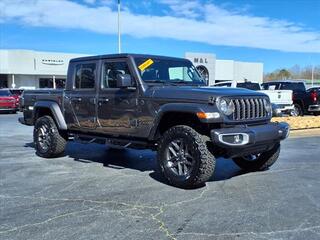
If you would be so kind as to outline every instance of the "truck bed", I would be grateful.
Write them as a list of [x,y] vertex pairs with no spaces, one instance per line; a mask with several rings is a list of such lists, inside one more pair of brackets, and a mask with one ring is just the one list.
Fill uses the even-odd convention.
[[35,101],[47,100],[56,102],[62,107],[63,105],[64,89],[39,89],[35,90],[25,90],[23,94],[22,99],[21,105],[22,109],[31,110],[34,105]]

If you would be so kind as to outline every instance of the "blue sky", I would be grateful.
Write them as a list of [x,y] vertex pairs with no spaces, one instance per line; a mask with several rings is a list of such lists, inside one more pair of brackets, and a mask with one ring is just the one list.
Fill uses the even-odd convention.
[[[190,0],[166,0],[150,1],[122,0],[122,48],[124,52],[159,54],[183,57],[186,51],[215,53],[218,59],[231,59],[243,61],[258,61],[264,63],[265,73],[281,67],[290,67],[296,64],[303,66],[314,64],[320,65],[320,0],[236,0],[232,1]],[[28,49],[48,51],[95,54],[113,53],[117,51],[116,6],[117,0],[1,0],[0,5],[0,49]]]

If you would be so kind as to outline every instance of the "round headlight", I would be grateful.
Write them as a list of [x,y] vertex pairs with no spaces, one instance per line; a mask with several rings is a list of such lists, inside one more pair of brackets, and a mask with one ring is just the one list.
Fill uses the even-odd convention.
[[233,102],[232,101],[228,101],[224,99],[223,99],[221,100],[220,100],[219,104],[219,108],[222,113],[226,115],[230,115],[235,111],[235,107]]
[[263,99],[264,106],[267,112],[270,113],[272,112],[272,106],[270,102],[266,99]]

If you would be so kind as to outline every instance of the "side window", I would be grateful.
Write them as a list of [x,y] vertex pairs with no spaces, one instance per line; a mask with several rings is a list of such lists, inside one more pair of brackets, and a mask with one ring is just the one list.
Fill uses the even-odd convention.
[[[120,74],[127,74],[131,75],[130,72],[127,62],[123,61],[124,62],[105,62],[104,64],[103,71],[103,75],[101,84],[101,88],[117,88],[117,75]],[[133,78],[132,81],[134,81]]]
[[79,64],[76,66],[75,83],[75,88],[78,89],[93,89],[95,85],[95,81],[96,65],[95,63],[89,63],[87,64]]

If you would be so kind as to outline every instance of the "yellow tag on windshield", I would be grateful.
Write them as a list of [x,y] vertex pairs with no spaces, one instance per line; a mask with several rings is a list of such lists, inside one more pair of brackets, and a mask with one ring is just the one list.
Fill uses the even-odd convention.
[[147,60],[138,66],[138,68],[142,71],[143,71],[147,68],[154,63],[152,59],[149,59]]

